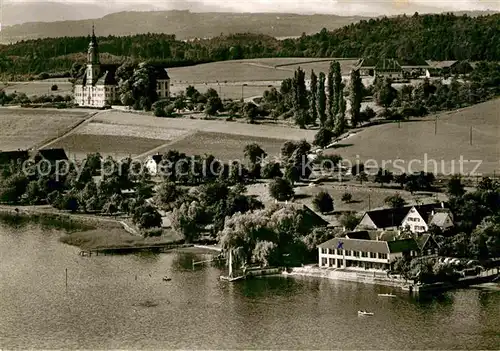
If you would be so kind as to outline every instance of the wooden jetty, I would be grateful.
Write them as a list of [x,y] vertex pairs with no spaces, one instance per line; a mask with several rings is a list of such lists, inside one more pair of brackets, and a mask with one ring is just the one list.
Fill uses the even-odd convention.
[[79,255],[87,257],[94,255],[98,256],[99,254],[103,255],[120,254],[128,254],[138,252],[145,252],[143,251],[151,252],[160,253],[169,251],[175,249],[187,247],[191,247],[194,245],[188,244],[158,244],[156,245],[142,245],[132,246],[104,247],[88,249],[80,251]]

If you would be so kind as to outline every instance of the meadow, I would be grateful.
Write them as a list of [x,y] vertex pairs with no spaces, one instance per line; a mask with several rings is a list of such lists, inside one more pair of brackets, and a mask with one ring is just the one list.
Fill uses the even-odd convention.
[[34,148],[54,139],[70,130],[88,117],[88,112],[72,110],[52,110],[0,108],[0,150],[10,150]]
[[105,135],[99,135],[79,134],[77,133],[68,135],[49,145],[48,148],[64,148],[70,159],[83,159],[89,153],[95,153],[99,152],[103,157],[110,156],[116,159],[121,159],[129,156],[134,157],[165,144],[165,140],[127,136]]
[[255,143],[259,144],[270,157],[277,157],[280,153],[281,146],[287,139],[280,139],[228,134],[205,132],[198,132],[190,136],[168,145],[164,152],[170,149],[174,149],[189,155],[196,155],[211,154],[223,162],[228,162],[238,160],[244,161],[244,147],[248,144]]
[[[386,161],[385,168],[401,173],[398,167],[403,166],[406,172],[423,170],[446,175],[453,173],[469,173],[473,171],[477,163],[482,163],[476,171],[485,174],[500,173],[500,116],[498,112],[500,108],[500,98],[452,112],[441,113],[422,120],[412,120],[400,123],[391,123],[370,127],[360,130],[352,136],[343,140],[334,148],[325,151],[326,154],[339,154],[345,159],[354,160],[358,159],[362,161],[373,160],[371,166],[382,166],[382,162]],[[461,158],[463,166],[460,170],[460,162]],[[394,160],[402,160],[395,164]]]
[[304,139],[312,141],[316,132],[315,130],[308,130],[277,125],[275,126],[256,124],[250,124],[242,122],[227,122],[223,119],[217,120],[190,119],[185,117],[181,118],[160,118],[145,114],[137,114],[119,111],[103,111],[92,122],[110,124],[118,128],[125,126],[138,126],[150,128],[151,130],[162,129],[179,129],[193,132],[195,131],[217,133],[232,135],[240,135],[259,138],[265,138],[295,140],[299,140]]
[[[64,96],[73,94],[72,89],[72,83],[69,82],[67,78],[63,78],[59,79],[51,79],[40,81],[18,82],[14,82],[4,83],[0,84],[0,89],[4,89],[6,93],[12,93],[16,92],[20,93],[24,93],[28,96],[32,96],[35,95],[39,96],[44,95],[60,95]],[[57,85],[58,89],[55,91],[51,90],[52,85]]]

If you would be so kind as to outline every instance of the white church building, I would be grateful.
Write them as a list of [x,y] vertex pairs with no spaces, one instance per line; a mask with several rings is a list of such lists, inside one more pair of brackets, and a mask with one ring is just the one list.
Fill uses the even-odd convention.
[[[110,104],[119,99],[118,90],[118,83],[115,77],[116,70],[120,66],[115,64],[107,65],[100,64],[98,45],[94,30],[92,27],[92,35],[87,54],[87,63],[85,73],[75,82],[74,93],[74,102],[80,106],[93,107],[103,107]],[[159,100],[170,96],[170,80],[166,68],[158,68],[156,77],[157,81],[157,92]]]

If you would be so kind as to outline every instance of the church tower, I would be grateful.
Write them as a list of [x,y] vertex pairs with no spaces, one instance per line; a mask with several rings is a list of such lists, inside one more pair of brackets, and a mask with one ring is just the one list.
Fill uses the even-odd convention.
[[97,79],[99,75],[100,71],[99,54],[97,40],[95,35],[94,26],[93,24],[92,29],[92,35],[90,43],[89,43],[87,59],[87,84],[92,85]]

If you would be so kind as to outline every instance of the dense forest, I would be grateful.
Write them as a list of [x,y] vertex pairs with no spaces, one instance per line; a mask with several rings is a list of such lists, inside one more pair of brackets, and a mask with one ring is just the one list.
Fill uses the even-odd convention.
[[[500,15],[476,17],[446,15],[420,15],[416,14],[410,17],[406,16],[366,20],[332,31],[323,30],[317,34],[281,41],[267,35],[244,33],[186,42],[177,40],[174,35],[158,34],[145,34],[121,37],[110,36],[98,38],[101,51],[105,63],[121,62],[128,58],[161,62],[169,66],[189,65],[206,62],[236,59],[264,57],[388,57],[406,60],[418,59],[447,60],[486,60],[495,61],[500,60]],[[23,41],[10,45],[0,46],[0,71],[4,79],[9,79],[49,72],[68,72],[75,61],[84,61],[89,37],[64,37]]]

